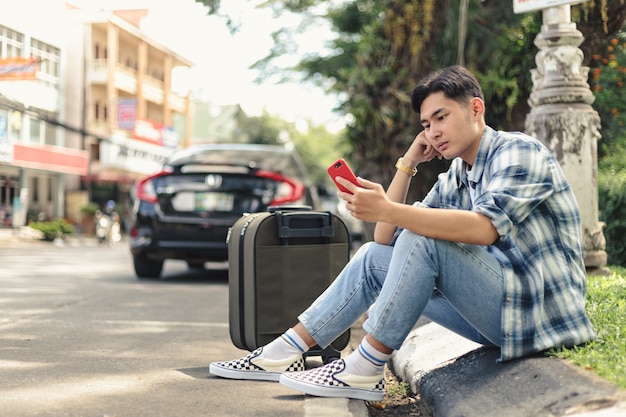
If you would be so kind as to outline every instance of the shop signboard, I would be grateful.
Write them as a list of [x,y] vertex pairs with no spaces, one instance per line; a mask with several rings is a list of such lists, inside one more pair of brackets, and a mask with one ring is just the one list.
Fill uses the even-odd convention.
[[38,60],[35,58],[11,57],[4,59],[0,59],[0,81],[36,80],[37,68]]
[[103,141],[100,144],[100,164],[103,169],[112,169],[130,173],[150,174],[160,169],[166,157],[170,155],[172,150],[163,146],[155,145],[141,141],[130,140],[126,140],[123,134],[113,136],[113,143]]
[[134,128],[137,117],[137,100],[133,98],[122,98],[118,100],[118,128],[126,130],[131,130]]
[[513,8],[515,13],[521,13],[534,11],[564,5],[582,3],[587,0],[513,0]]
[[161,123],[152,120],[144,119],[138,119],[135,123],[132,134],[132,137],[137,140],[145,142],[153,145],[162,146],[163,144],[163,140],[161,132],[162,127],[163,127]]

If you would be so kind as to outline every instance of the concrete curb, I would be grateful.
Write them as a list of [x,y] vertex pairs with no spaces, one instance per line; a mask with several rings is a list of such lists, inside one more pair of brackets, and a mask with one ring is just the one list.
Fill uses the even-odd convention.
[[400,350],[394,353],[391,364],[396,375],[411,386],[432,409],[435,417],[558,417],[562,416],[609,417],[626,416],[626,392],[592,373],[571,365],[564,361],[539,355],[503,363],[495,363],[500,353],[495,349],[483,348],[433,323],[414,329]]

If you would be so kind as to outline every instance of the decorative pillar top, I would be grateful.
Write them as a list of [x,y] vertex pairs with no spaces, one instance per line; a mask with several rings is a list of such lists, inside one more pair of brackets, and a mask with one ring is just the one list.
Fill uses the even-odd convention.
[[536,57],[537,69],[531,71],[534,87],[529,98],[529,104],[533,107],[546,104],[561,103],[577,103],[591,105],[595,98],[587,82],[589,68],[582,65],[583,61],[583,53],[578,47],[584,40],[582,33],[576,28],[576,24],[571,21],[571,9],[569,5],[543,9],[543,22],[541,31],[536,37],[534,43],[540,49]]

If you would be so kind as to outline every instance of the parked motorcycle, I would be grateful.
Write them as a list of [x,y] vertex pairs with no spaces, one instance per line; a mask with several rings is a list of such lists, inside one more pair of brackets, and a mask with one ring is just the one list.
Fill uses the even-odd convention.
[[95,232],[99,244],[108,243],[109,246],[114,246],[121,241],[121,225],[119,216],[115,211],[109,214],[97,211],[95,216],[96,228]]

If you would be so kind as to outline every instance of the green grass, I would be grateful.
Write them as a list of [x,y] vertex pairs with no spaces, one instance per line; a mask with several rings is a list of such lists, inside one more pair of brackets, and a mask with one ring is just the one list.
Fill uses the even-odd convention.
[[583,346],[550,352],[551,355],[568,360],[577,365],[593,371],[600,376],[621,387],[626,388],[626,268],[617,268],[611,268],[612,274],[608,276],[589,275],[587,283],[587,303],[586,310],[595,327],[597,334],[597,339]]

